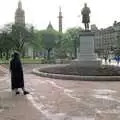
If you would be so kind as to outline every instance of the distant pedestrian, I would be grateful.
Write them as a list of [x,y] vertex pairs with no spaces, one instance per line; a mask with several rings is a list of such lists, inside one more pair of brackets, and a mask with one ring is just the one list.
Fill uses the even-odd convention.
[[104,57],[105,63],[107,63],[107,57],[106,56]]
[[118,65],[119,65],[120,59],[120,57],[118,56],[116,56],[115,59]]
[[17,94],[21,94],[20,93],[18,90],[18,88],[20,88],[24,91],[23,92],[24,95],[29,94],[29,92],[25,90],[24,85],[24,78],[22,65],[20,59],[19,53],[17,52],[15,52],[12,56],[12,58],[10,62],[10,66],[11,78],[11,89],[14,90],[15,90],[17,96]]
[[119,55],[117,58],[117,63],[119,66],[120,59]]
[[111,59],[109,57],[109,64],[111,64]]

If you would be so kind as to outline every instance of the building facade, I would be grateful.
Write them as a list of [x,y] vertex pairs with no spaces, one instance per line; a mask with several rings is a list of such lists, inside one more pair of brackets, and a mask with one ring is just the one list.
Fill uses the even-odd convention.
[[[25,26],[25,13],[22,7],[22,2],[19,0],[18,4],[18,8],[16,9],[15,16],[15,24],[18,25],[26,27]],[[33,57],[33,50],[32,46],[28,43],[25,43],[24,45],[23,52],[24,56],[29,57]]]
[[95,44],[95,51],[102,57],[106,57],[104,56],[109,57],[110,57],[110,56],[113,52],[114,49],[118,48],[118,42],[119,40],[117,39],[120,39],[120,33],[119,35],[120,31],[120,23],[114,22],[115,23],[111,26],[104,29],[100,29],[100,30],[94,25],[91,26],[91,30],[95,33],[94,41],[95,39],[94,44],[95,42],[94,46]]

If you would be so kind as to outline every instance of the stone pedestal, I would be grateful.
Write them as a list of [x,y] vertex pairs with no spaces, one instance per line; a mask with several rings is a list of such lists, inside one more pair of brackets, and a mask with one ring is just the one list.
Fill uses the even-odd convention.
[[93,66],[97,66],[101,65],[101,61],[97,60],[97,57],[94,51],[94,33],[93,33],[90,31],[83,31],[85,32],[81,32],[80,35],[80,48],[78,54],[78,58],[72,62],[74,63],[72,64],[76,64],[84,67],[86,66],[88,67]]

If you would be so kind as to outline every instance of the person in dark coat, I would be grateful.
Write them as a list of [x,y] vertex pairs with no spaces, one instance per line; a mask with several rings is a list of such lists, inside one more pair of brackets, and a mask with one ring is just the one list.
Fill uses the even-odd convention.
[[14,90],[15,90],[16,94],[20,94],[20,91],[19,93],[18,88],[21,88],[23,91],[24,96],[25,95],[30,93],[26,91],[24,87],[24,81],[23,70],[22,65],[20,59],[19,53],[15,52],[12,56],[12,58],[10,62],[10,66],[11,78],[11,89]]

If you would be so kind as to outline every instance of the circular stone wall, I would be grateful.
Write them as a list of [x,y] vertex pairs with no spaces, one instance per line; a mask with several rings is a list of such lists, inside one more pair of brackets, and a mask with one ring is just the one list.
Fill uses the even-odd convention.
[[47,77],[60,79],[77,80],[103,80],[108,81],[112,80],[117,81],[115,80],[120,80],[120,69],[119,67],[111,66],[104,65],[100,67],[83,67],[67,65],[53,65],[55,66],[51,66],[39,69],[39,68],[33,70],[33,74],[34,73],[41,76]]

